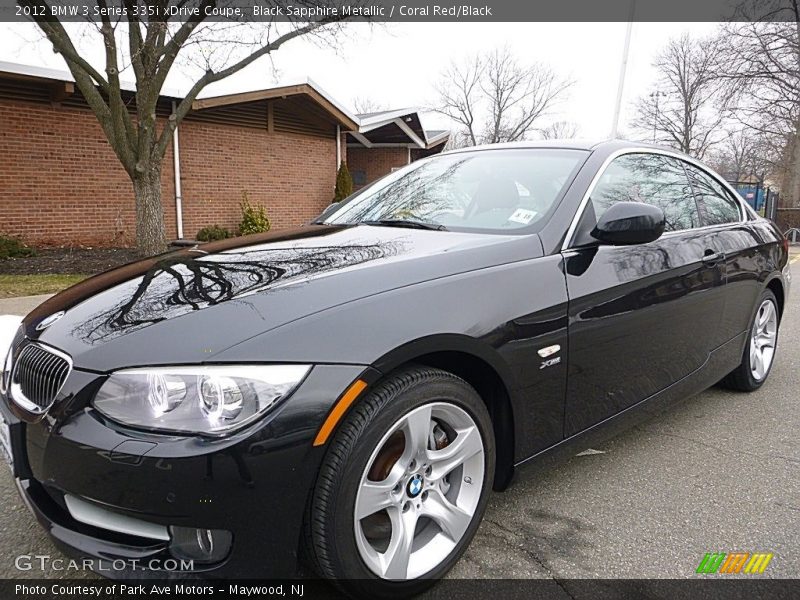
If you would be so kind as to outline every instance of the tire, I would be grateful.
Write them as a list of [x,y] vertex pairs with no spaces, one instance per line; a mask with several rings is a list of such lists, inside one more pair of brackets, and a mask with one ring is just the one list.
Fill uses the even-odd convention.
[[[347,593],[358,595],[410,595],[422,592],[452,568],[472,540],[483,516],[494,476],[495,454],[492,424],[486,407],[477,392],[458,376],[434,368],[412,367],[387,377],[353,407],[329,443],[307,511],[305,551],[313,569],[321,576],[332,580]],[[443,461],[449,446],[453,455],[464,458],[458,466]],[[403,554],[402,543],[412,539],[417,550]],[[412,538],[394,532],[417,531]],[[356,509],[370,516],[356,518]],[[451,500],[458,501],[459,510],[453,510]],[[398,573],[405,573],[407,580],[397,580]],[[386,508],[373,513],[374,508],[386,504]],[[423,543],[436,538],[437,544]],[[427,441],[421,432],[428,431]],[[389,565],[381,575],[383,564]]]
[[[780,314],[776,297],[771,290],[767,289],[763,292],[758,301],[751,321],[741,363],[728,375],[721,381],[721,385],[730,389],[747,392],[755,391],[762,386],[770,374],[777,348],[778,334],[780,322]],[[763,345],[763,349],[768,351],[768,359],[763,352],[753,346],[755,338],[766,342],[768,337],[772,339]],[[763,329],[762,317],[768,312],[772,316],[772,320],[767,321],[768,325],[767,330]],[[754,352],[761,356],[762,363],[760,369],[758,365],[758,358]]]

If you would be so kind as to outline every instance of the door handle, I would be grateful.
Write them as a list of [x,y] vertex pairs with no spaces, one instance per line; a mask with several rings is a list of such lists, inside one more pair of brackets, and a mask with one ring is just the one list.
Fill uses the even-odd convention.
[[702,261],[705,265],[710,267],[715,266],[720,262],[724,261],[726,254],[717,252],[711,250],[707,250],[702,259]]

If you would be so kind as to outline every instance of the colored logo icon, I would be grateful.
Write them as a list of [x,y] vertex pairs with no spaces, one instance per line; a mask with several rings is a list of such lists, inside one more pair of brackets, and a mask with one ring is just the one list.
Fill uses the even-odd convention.
[[750,574],[763,574],[774,555],[771,553],[749,553],[745,552],[727,553],[717,552],[719,553],[706,553],[696,570],[696,573],[705,574],[737,574],[741,573]]

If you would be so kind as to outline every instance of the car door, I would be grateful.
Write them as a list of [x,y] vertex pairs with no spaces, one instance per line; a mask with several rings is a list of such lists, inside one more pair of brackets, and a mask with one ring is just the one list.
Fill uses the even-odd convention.
[[[713,243],[713,233],[703,228],[694,194],[681,160],[649,151],[618,155],[603,169],[588,192],[588,200],[574,236],[563,253],[569,299],[568,351],[569,363],[565,418],[565,436],[570,436],[649,397],[701,367],[706,360],[712,345],[708,340],[718,328],[724,303],[724,264]],[[656,205],[664,211],[666,223],[664,236],[652,243],[628,246],[597,245],[589,235],[597,219],[610,205],[622,201],[637,201]]]
[[686,165],[697,198],[700,212],[704,222],[715,230],[715,248],[725,260],[727,289],[720,327],[714,339],[717,345],[723,344],[748,328],[756,301],[763,287],[758,275],[763,269],[763,257],[757,248],[765,241],[759,237],[758,230],[743,224],[743,209],[741,201],[716,178],[696,165]]

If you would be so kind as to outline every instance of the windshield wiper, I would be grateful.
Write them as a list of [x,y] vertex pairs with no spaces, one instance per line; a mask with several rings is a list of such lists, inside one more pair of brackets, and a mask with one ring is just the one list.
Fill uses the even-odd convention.
[[378,220],[368,220],[362,221],[359,223],[374,226],[400,227],[442,231],[447,231],[447,229],[444,225],[413,220],[401,219],[380,219]]

